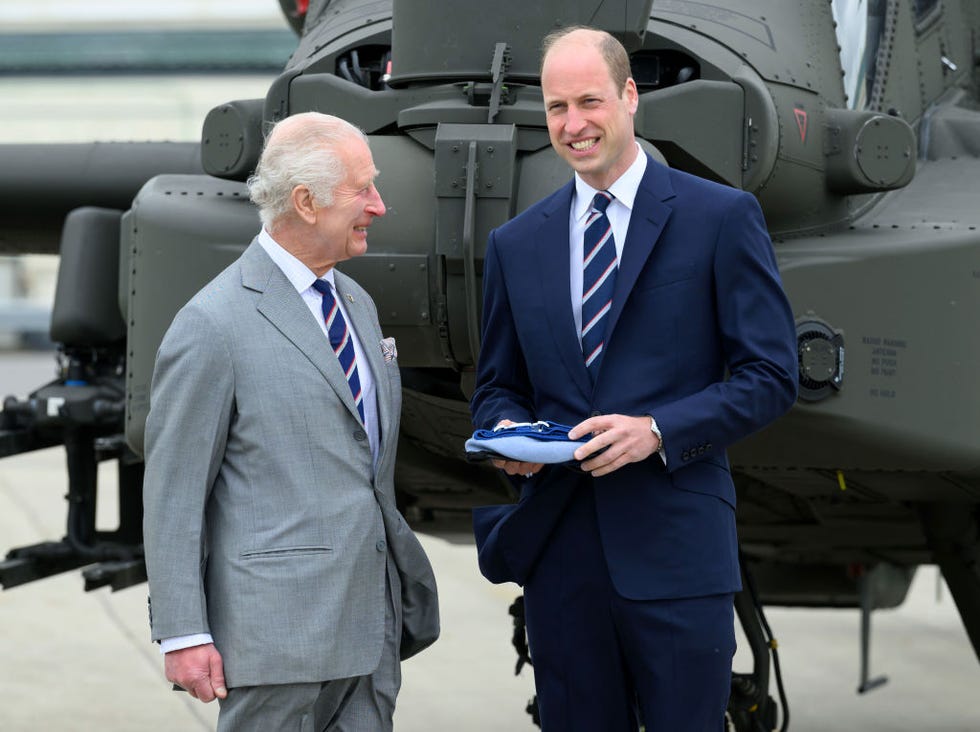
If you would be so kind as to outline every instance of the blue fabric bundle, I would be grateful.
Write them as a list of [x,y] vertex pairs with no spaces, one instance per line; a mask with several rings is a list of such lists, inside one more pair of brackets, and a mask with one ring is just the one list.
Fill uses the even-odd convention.
[[571,440],[567,437],[571,427],[547,421],[538,421],[531,423],[521,423],[500,427],[493,430],[476,430],[466,442],[465,447],[468,459],[475,461],[485,459],[507,459],[525,462],[550,464],[576,461],[573,454],[578,447],[588,441],[589,437]]

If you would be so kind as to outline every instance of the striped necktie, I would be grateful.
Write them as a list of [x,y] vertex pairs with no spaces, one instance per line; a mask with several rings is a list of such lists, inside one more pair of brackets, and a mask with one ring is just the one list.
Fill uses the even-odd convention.
[[607,316],[610,311],[617,270],[617,258],[613,234],[606,210],[613,197],[608,191],[600,191],[594,197],[584,236],[584,260],[582,314],[582,347],[586,366],[594,383],[604,345]]
[[326,281],[318,279],[313,282],[313,286],[322,296],[321,307],[331,345],[338,359],[352,393],[362,424],[365,418],[360,381],[358,375],[354,347],[346,321],[335,298],[330,284]]

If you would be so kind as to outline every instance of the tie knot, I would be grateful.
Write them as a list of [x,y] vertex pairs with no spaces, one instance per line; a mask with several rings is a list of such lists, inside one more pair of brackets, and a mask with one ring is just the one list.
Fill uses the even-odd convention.
[[592,207],[601,213],[605,213],[608,206],[614,197],[612,194],[607,191],[598,191],[595,196],[592,203]]
[[332,291],[330,285],[327,281],[320,279],[316,279],[313,284],[313,288],[317,290],[321,295],[325,296],[330,295],[332,298]]

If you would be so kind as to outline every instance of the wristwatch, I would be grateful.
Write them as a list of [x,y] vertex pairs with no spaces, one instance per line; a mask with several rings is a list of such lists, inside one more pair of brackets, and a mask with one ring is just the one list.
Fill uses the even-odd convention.
[[658,446],[657,453],[662,455],[664,452],[664,448],[662,435],[655,419],[652,415],[649,415],[651,424],[650,423],[650,428],[651,432],[657,436],[658,440]]

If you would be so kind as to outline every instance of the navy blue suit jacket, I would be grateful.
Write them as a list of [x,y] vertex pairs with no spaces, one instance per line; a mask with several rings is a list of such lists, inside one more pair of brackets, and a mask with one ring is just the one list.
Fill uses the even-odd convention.
[[650,159],[636,197],[618,271],[602,360],[595,384],[589,379],[573,320],[569,279],[569,217],[574,181],[491,233],[485,258],[483,336],[476,388],[471,401],[475,426],[488,429],[504,418],[518,421],[549,420],[572,425],[594,414],[653,415],[662,431],[667,464],[657,454],[596,479],[559,466],[549,466],[522,484],[520,501],[515,505],[475,509],[474,523],[482,571],[490,580],[524,583],[572,491],[583,481],[594,484],[599,530],[612,581],[620,594],[631,599],[681,598],[736,591],[740,588],[735,521],[735,493],[725,449],[783,414],[796,399],[798,370],[793,315],[781,286],[773,251],[759,205],[752,195],[667,168]]

